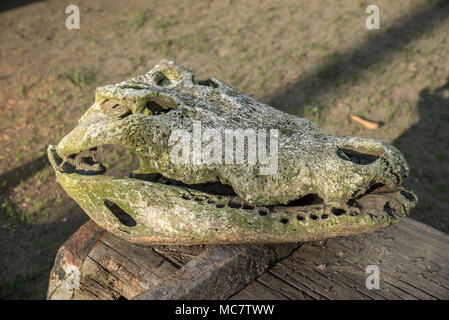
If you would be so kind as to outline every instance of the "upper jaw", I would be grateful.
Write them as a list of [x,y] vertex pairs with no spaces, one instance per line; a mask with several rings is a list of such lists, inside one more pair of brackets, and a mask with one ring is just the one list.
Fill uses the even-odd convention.
[[[343,201],[334,203],[325,203],[320,198],[309,200],[307,195],[287,205],[282,204],[268,205],[259,204],[259,207],[267,207],[272,212],[278,211],[294,213],[297,212],[303,212],[313,215],[313,212],[317,212],[321,215],[349,216],[353,217],[361,215],[368,216],[375,222],[381,217],[385,217],[391,222],[395,222],[401,217],[405,215],[416,205],[417,199],[415,194],[393,182],[388,183],[386,179],[372,184],[370,187],[353,193],[352,197]],[[106,171],[106,168],[101,164],[88,155],[81,156],[81,153],[73,154],[68,158],[64,158],[60,157],[55,147],[49,144],[48,151],[48,156],[55,171],[60,175],[76,175],[78,180],[82,180],[87,177],[96,176],[100,180]],[[131,173],[129,177],[122,178],[123,181],[128,179],[151,183],[166,184],[167,188],[181,188],[189,191],[200,190],[204,193],[212,196],[216,196],[216,192],[212,189],[209,194],[207,184],[202,187],[199,185],[189,185],[179,181],[168,179],[158,174],[154,175],[138,174]],[[230,196],[226,197],[231,202],[235,202],[240,203],[240,207],[248,206],[255,207],[251,204],[246,202],[242,198],[237,196],[231,188]],[[382,181],[386,183],[378,182]]]
[[[408,166],[402,154],[395,148],[379,140],[360,137],[332,137],[331,147],[323,144],[323,151],[318,150],[309,153],[302,161],[293,164],[298,167],[302,167],[305,163],[318,173],[314,175],[314,181],[309,182],[314,190],[324,201],[325,205],[336,206],[344,206],[350,200],[362,195],[374,185],[383,184],[382,192],[396,192],[408,172]],[[122,118],[116,118],[108,116],[101,112],[97,103],[90,109],[94,109],[66,136],[65,136],[55,148],[57,155],[64,160],[58,169],[65,173],[75,172],[71,163],[81,160],[79,154],[84,151],[88,151],[99,146],[110,144],[120,145],[142,158],[140,163],[147,153],[153,146],[151,144],[130,147],[129,138],[129,131],[122,129],[133,126],[135,136],[140,132],[147,132],[143,128],[158,125],[158,117],[146,116],[142,114],[132,114]],[[93,163],[87,158],[81,165],[87,169],[81,174],[102,174],[107,170],[99,163]],[[319,174],[325,162],[329,162],[331,167],[339,168],[335,175]],[[292,197],[287,201],[259,201],[261,205],[285,204],[296,199]],[[336,178],[337,174],[346,176],[346,181],[340,182],[331,180]],[[350,186],[348,191],[348,186],[342,185],[358,179],[362,182]],[[334,190],[320,190],[321,186],[333,185]],[[245,198],[243,192],[236,192],[248,202],[254,204],[251,200]],[[177,177],[171,177],[183,182],[192,183]],[[147,174],[140,169],[139,173]],[[159,144],[162,139],[156,139]],[[313,165],[319,165],[315,170]],[[167,149],[164,144],[162,149]],[[158,173],[167,174],[162,171]],[[65,165],[66,169],[61,168]]]

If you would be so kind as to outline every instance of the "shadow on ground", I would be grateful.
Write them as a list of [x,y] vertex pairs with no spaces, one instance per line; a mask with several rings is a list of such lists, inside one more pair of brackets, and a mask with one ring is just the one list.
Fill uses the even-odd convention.
[[[80,207],[72,200],[68,198],[64,204],[58,208],[59,212],[53,212],[52,208],[43,207],[42,210],[49,210],[55,217],[52,221],[27,223],[10,222],[12,217],[8,217],[8,212],[19,212],[24,210],[11,200],[14,192],[19,185],[49,166],[48,159],[46,153],[19,167],[0,175],[0,184],[2,188],[0,194],[0,228],[5,229],[0,232],[0,248],[14,244],[14,251],[1,252],[0,259],[0,299],[45,299],[49,273],[57,251],[64,241],[80,227],[88,219]],[[61,213],[65,218],[61,221]]]
[[6,183],[2,190],[2,194],[5,198],[10,196],[11,193],[18,185],[49,165],[49,163],[46,152],[42,156],[38,157],[19,167],[11,170],[1,175],[0,176],[0,184]]
[[366,70],[372,65],[381,62],[396,51],[400,50],[412,41],[423,36],[429,31],[445,22],[449,17],[449,1],[441,0],[432,6],[424,8],[400,19],[392,26],[378,33],[364,41],[361,45],[339,54],[334,55],[330,61],[319,66],[308,74],[302,75],[300,80],[293,84],[274,94],[274,97],[268,97],[268,104],[280,110],[297,115],[301,115],[306,103],[321,95],[329,93],[343,84],[348,83],[356,83]]
[[414,190],[419,198],[418,205],[412,212],[411,217],[449,234],[449,217],[447,213],[448,207],[449,177],[449,77],[447,83],[435,89],[427,88],[420,91],[418,104],[419,122],[414,125],[393,142],[405,155],[411,169],[409,177],[405,182],[406,186]]
[[[87,216],[78,205],[71,200],[64,212],[66,217],[62,222],[61,220],[39,224],[21,224],[12,231],[10,231],[6,240],[15,242],[15,253],[0,256],[0,264],[3,268],[0,272],[0,300],[7,299],[46,299],[46,295],[50,271],[53,265],[57,250],[76,230],[88,220]],[[2,226],[5,222],[4,215],[0,215],[0,222]],[[0,235],[0,240],[5,242],[4,235]]]
[[15,0],[13,1],[4,1],[0,3],[0,12],[2,12],[15,9],[26,5],[32,4],[36,2],[41,2],[45,0]]

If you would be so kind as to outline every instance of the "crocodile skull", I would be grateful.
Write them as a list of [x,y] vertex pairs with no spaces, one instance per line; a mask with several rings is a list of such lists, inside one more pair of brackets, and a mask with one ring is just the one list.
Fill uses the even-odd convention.
[[[195,80],[193,73],[171,61],[163,60],[148,73],[120,83],[97,88],[95,102],[79,120],[79,124],[55,146],[49,145],[48,155],[59,182],[65,190],[100,227],[132,242],[148,244],[187,244],[309,241],[375,230],[399,221],[416,203],[417,199],[413,193],[400,187],[409,167],[400,151],[380,140],[361,137],[344,137],[329,135],[307,120],[277,110],[259,102],[215,78],[201,81]],[[107,143],[122,146],[140,158],[140,167],[128,177],[112,177],[105,174],[106,168],[85,153]],[[232,157],[234,138],[236,154],[239,137],[244,150],[256,150],[260,158],[254,161],[254,153],[248,152],[241,157]],[[259,154],[265,145],[267,152]],[[246,135],[256,132],[258,137]]]

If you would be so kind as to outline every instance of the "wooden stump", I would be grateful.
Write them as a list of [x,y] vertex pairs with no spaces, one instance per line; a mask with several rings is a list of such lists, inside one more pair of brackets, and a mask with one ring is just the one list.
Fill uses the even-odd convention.
[[[58,251],[49,281],[48,299],[229,299],[449,299],[449,236],[414,220],[406,218],[399,224],[377,232],[304,244],[185,246],[141,246],[129,243],[101,229],[91,221],[82,226]],[[377,266],[380,273],[380,289],[367,289],[365,282],[369,275],[365,271],[369,265]]]

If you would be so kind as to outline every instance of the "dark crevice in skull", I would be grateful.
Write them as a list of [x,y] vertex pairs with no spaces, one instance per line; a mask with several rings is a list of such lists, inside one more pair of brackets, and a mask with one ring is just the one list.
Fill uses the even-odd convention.
[[146,115],[162,115],[167,113],[171,110],[176,108],[176,107],[175,103],[166,101],[161,99],[157,100],[152,100],[147,102],[145,108],[143,112]]
[[251,205],[245,203],[243,206],[243,209],[246,210],[253,210],[255,207]]
[[[197,184],[186,184],[181,181],[168,178],[160,174],[153,174],[149,175],[141,174],[133,174],[132,177],[138,179],[169,185],[201,191],[212,195],[219,196],[236,197],[237,195],[232,186],[218,182],[212,182]],[[278,206],[285,207],[289,207],[306,206],[322,204],[325,202],[317,194],[308,194],[286,204],[278,204]],[[254,206],[245,202],[239,198],[239,200],[233,199],[229,201],[228,206],[232,208],[243,208],[246,210],[253,210]],[[269,208],[273,207],[273,205],[265,207],[262,211],[261,215],[268,213]]]
[[234,208],[239,209],[237,208],[242,208],[243,204],[239,202],[234,200],[235,199],[230,199],[232,200],[228,201],[228,205],[230,208]]
[[94,157],[86,155],[84,152],[82,152],[75,155],[72,155],[65,159],[60,165],[61,170],[67,173],[76,173],[86,175],[95,175],[102,174],[106,172],[106,168],[100,163],[96,161]]
[[353,209],[349,212],[349,216],[354,217],[358,216],[360,213]]
[[402,182],[402,179],[400,174],[399,174],[394,170],[393,170],[392,166],[386,158],[381,158],[381,159],[385,165],[389,170],[389,173],[396,178],[397,183],[399,186]]
[[135,172],[131,173],[129,177],[131,178],[148,181],[151,182],[157,182],[161,175],[157,173],[146,174],[142,174],[134,173]]
[[104,200],[104,203],[107,208],[117,217],[122,224],[128,227],[133,227],[137,224],[135,220],[125,211],[116,204],[113,202],[109,200]]
[[367,165],[372,163],[376,161],[379,157],[378,155],[363,153],[350,149],[340,149],[337,151],[337,155],[344,160],[353,162],[354,163],[361,165]]
[[404,196],[407,200],[415,202],[417,200],[416,196],[415,196],[409,192],[403,191],[400,192],[402,196]]
[[384,209],[385,212],[390,216],[394,218],[395,216],[395,211],[391,208],[390,203],[390,202],[386,202],[383,209]]
[[156,73],[154,80],[158,86],[167,86],[171,84],[171,81],[161,72],[157,72],[159,73]]
[[141,174],[135,174],[131,177],[138,179],[159,183],[167,185],[171,185],[195,190],[205,192],[209,194],[220,196],[237,196],[232,186],[220,183],[221,182],[212,182],[197,184],[186,184],[181,181],[168,178],[160,174],[143,175]]
[[345,209],[337,208],[332,208],[331,210],[332,214],[334,214],[336,216],[340,216],[346,213],[346,210]]
[[197,85],[204,86],[208,86],[214,88],[218,88],[218,84],[216,83],[211,79],[207,79],[205,80],[193,80],[193,83]]
[[324,202],[322,198],[321,198],[316,194],[308,194],[304,196],[303,196],[298,199],[291,201],[287,204],[281,206],[305,206],[321,204]]
[[356,198],[359,193],[360,195],[361,190],[359,189],[355,191],[354,191],[351,196],[351,198]]
[[372,212],[368,212],[368,216],[373,220],[378,220],[378,217],[376,213]]
[[366,195],[370,194],[381,189],[385,186],[383,183],[377,182],[379,183],[375,183],[368,188],[365,192],[355,197],[355,199],[359,199]]
[[354,199],[350,199],[349,201],[348,199],[347,206],[351,208],[352,208],[352,212],[350,214],[352,213],[354,215],[356,210],[360,211],[362,208],[362,206]]
[[154,101],[149,101],[146,105],[146,110],[145,108],[144,114],[151,115],[159,115],[164,114],[171,110],[172,109],[167,109],[161,106],[161,105]]

